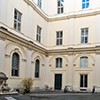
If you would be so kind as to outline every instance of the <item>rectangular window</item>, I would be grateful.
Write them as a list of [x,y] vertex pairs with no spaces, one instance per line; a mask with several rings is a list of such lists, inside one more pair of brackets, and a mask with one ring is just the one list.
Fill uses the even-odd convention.
[[37,4],[39,8],[42,8],[42,0],[38,0]]
[[89,0],[82,0],[82,9],[89,8]]
[[57,3],[57,13],[60,14],[64,12],[64,0],[58,0]]
[[85,68],[88,67],[88,57],[81,57],[80,60],[80,66],[81,68]]
[[21,18],[22,14],[17,10],[15,8],[14,13],[14,29],[19,30],[17,31],[21,31]]
[[80,87],[83,88],[87,88],[88,86],[88,75],[86,74],[80,74]]
[[56,45],[62,45],[63,37],[63,31],[57,31],[56,34]]
[[39,26],[37,26],[37,30],[36,39],[38,42],[41,42],[41,32],[42,28]]
[[56,68],[61,68],[62,66],[62,58],[56,58]]
[[82,28],[81,31],[81,43],[88,43],[88,28]]

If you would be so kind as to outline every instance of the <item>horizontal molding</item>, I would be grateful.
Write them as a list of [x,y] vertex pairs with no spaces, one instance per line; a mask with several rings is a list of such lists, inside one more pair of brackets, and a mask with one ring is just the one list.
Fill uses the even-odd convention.
[[[41,53],[45,53],[47,51],[46,49],[42,47],[35,44],[35,43],[25,39],[7,30],[2,30],[4,29],[0,28],[0,37],[5,38],[3,39],[8,40],[14,43],[20,44],[20,45],[25,47],[31,50],[33,50]],[[46,55],[47,54],[45,54],[45,55]]]
[[71,13],[66,13],[54,15],[50,16],[48,15],[41,9],[33,2],[29,0],[24,0],[27,4],[31,6],[42,18],[48,22],[57,21],[69,19],[74,18],[78,18],[92,16],[99,15],[100,13],[100,8],[94,9],[88,9],[75,12],[75,11]]
[[7,30],[2,30],[4,29],[0,28],[0,37],[6,39],[4,40],[8,40],[14,43],[20,44],[20,45],[25,47],[31,50],[33,50],[37,52],[41,53],[47,56],[52,55],[60,54],[61,55],[65,55],[63,54],[69,55],[73,55],[82,53],[86,52],[84,53],[91,53],[100,54],[100,46],[98,45],[99,46],[94,46],[94,43],[92,48],[92,46],[90,47],[86,47],[74,48],[74,46],[70,48],[67,47],[69,46],[64,46],[64,48],[62,49],[54,49],[54,48],[50,50],[48,50],[48,48],[42,45],[42,48],[40,45],[36,44],[34,43],[36,42],[31,42],[23,38],[12,33]]

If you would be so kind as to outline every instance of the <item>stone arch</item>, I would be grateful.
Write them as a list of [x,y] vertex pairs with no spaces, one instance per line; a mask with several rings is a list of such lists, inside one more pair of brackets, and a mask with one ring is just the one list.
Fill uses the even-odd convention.
[[67,61],[66,66],[68,63],[68,58],[64,55],[55,55],[51,57],[49,61],[49,66],[51,66],[54,59],[55,58],[59,58],[57,57],[63,58]]
[[77,59],[83,56],[86,56],[92,59],[93,61],[94,62],[95,62],[95,58],[91,55],[90,54],[86,54],[82,53],[84,54],[80,54],[75,57],[73,61],[73,63],[75,63]]
[[19,74],[20,72],[19,77],[25,76],[23,75],[26,73],[22,72],[24,73],[20,73],[24,70],[25,72],[25,68],[27,68],[22,66],[26,66],[27,57],[24,47],[21,46],[21,45],[14,43],[9,42],[5,47],[5,63],[6,61],[5,66],[5,71],[8,77],[12,77],[11,71],[12,73],[11,69],[12,71],[12,59],[13,53],[18,53],[20,57],[19,67],[20,65],[19,70]]
[[35,62],[36,59],[39,59],[43,65],[45,63],[45,59],[42,54],[41,54],[37,52],[33,52],[31,56],[32,60],[32,62]]
[[16,52],[20,55],[22,59],[26,59],[27,57],[25,50],[21,45],[13,43],[8,43],[5,47],[6,55],[12,56],[11,55],[15,52]]
[[88,62],[90,68],[90,65],[92,68],[95,64],[95,60],[94,57],[90,54],[86,54],[82,53],[84,54],[80,54],[75,57],[73,61],[73,66],[80,67],[80,58],[83,57],[88,57],[88,60],[89,64]]

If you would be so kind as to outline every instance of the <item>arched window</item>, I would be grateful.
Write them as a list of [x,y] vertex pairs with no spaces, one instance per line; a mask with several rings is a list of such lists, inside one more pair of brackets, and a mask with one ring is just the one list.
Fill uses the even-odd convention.
[[88,66],[88,57],[84,56],[85,57],[81,57],[80,60],[80,67],[83,68],[89,67]]
[[62,58],[56,58],[56,68],[61,68],[62,66]]
[[19,76],[19,64],[20,58],[18,53],[13,53],[12,58],[12,70],[11,75],[14,76]]
[[39,78],[39,71],[40,65],[40,61],[37,59],[35,62],[35,78]]

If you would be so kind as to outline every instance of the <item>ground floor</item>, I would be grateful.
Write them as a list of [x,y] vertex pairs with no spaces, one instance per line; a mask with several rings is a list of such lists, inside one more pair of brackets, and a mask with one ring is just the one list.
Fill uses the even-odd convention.
[[0,38],[0,72],[1,72],[5,73],[8,78],[7,82],[10,88],[22,88],[21,81],[23,79],[27,77],[30,77],[34,79],[33,89],[44,89],[45,87],[46,86],[53,89],[54,90],[62,90],[66,87],[64,86],[69,86],[70,91],[71,89],[75,91],[91,91],[93,88],[93,86],[100,87],[100,59],[100,49],[99,47],[95,47],[73,48],[68,48],[66,45],[66,49],[58,49],[48,50],[33,44],[32,42],[21,39],[18,39],[17,37],[5,36],[7,37]]

